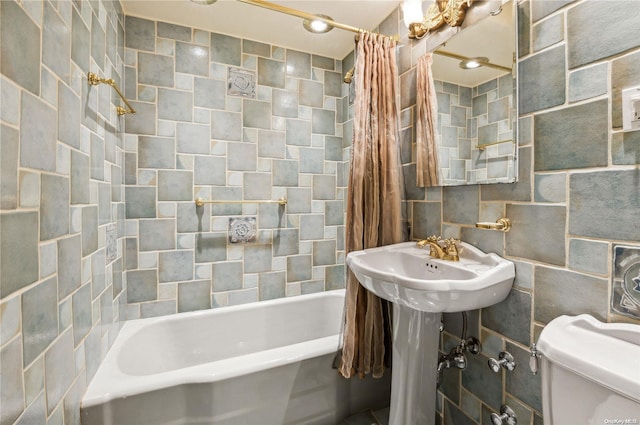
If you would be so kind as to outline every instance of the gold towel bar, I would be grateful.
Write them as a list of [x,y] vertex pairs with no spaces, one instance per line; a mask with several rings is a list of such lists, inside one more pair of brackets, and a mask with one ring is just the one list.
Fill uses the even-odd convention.
[[112,87],[117,93],[123,101],[127,108],[123,108],[122,106],[116,106],[117,115],[121,116],[127,114],[136,114],[136,112],[129,103],[120,90],[113,79],[106,79],[98,77],[96,73],[89,72],[87,75],[89,84],[94,86],[98,85],[102,83],[106,84]]
[[489,143],[481,144],[476,147],[480,150],[483,150],[487,147],[499,144],[508,143],[513,141],[511,140],[504,140],[502,141],[495,142]]
[[208,203],[223,204],[246,204],[269,203],[276,203],[284,207],[287,203],[287,198],[282,197],[277,200],[205,200],[202,198],[196,198],[195,201],[196,207],[201,207]]
[[507,232],[511,229],[512,225],[510,219],[504,217],[497,220],[496,223],[482,222],[476,223],[475,227],[483,229],[497,230],[498,231]]

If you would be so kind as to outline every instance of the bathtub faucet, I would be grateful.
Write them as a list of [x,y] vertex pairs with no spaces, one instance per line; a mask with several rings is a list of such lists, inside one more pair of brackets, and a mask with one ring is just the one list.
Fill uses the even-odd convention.
[[443,239],[439,236],[432,235],[426,239],[418,241],[416,245],[421,248],[429,245],[430,249],[429,256],[436,258],[449,261],[459,261],[459,245],[460,241],[453,238]]

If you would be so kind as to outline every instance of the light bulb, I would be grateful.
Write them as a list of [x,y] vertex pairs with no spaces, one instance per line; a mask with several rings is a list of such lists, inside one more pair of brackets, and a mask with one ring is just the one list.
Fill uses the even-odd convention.
[[325,21],[317,20],[313,20],[315,21],[311,21],[310,25],[313,30],[314,31],[319,33],[324,32],[327,30],[328,26]]
[[[303,24],[304,28],[308,31],[315,33],[325,33],[330,31],[334,28],[328,23],[320,19],[314,19],[312,20],[308,19],[304,19]],[[334,19],[326,15],[318,14],[314,16],[321,18],[327,19],[331,21]]]
[[483,66],[489,62],[489,59],[485,57],[478,57],[474,58],[470,58],[463,60],[459,63],[460,68],[465,69],[473,69],[478,68]]
[[404,0],[402,7],[403,15],[403,19],[406,27],[408,27],[413,23],[418,23],[422,22],[423,18],[422,5],[422,0]]

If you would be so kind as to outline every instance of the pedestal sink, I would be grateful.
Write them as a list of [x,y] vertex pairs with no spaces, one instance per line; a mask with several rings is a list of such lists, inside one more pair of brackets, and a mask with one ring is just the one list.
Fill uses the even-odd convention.
[[417,247],[414,241],[352,252],[347,255],[346,263],[361,284],[376,295],[393,303],[392,392],[389,425],[433,425],[435,420],[436,377],[440,312],[457,312],[478,309],[498,303],[506,298],[511,288],[515,274],[514,264],[493,253],[486,253],[464,242],[460,242],[459,261],[455,262],[431,258],[429,250]]

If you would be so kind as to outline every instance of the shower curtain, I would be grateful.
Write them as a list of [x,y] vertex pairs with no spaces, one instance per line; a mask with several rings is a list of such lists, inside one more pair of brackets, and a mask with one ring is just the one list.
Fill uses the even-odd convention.
[[[347,252],[400,242],[403,240],[401,203],[402,177],[398,153],[397,139],[398,129],[396,100],[398,75],[395,50],[396,42],[385,36],[362,32],[357,43],[355,112],[354,121],[354,135],[348,188],[347,211]],[[386,301],[379,298],[361,286],[352,272],[348,271],[346,289],[345,324],[339,370],[344,377],[350,377],[357,373],[361,378],[370,373],[375,377],[381,377],[390,363],[391,345],[390,307]]]
[[416,183],[418,187],[426,187],[437,186],[439,183],[439,169],[438,162],[437,143],[436,139],[437,135],[436,127],[437,123],[437,98],[431,70],[431,65],[433,61],[432,53],[427,53],[418,59],[417,68],[416,133],[416,150],[417,154],[416,163],[416,173],[417,179]]

